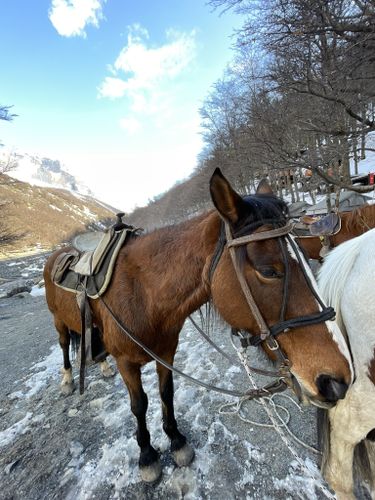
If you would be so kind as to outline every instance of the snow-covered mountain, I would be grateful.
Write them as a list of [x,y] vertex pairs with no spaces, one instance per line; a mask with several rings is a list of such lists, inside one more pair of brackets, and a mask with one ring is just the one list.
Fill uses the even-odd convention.
[[67,189],[74,192],[86,195],[92,196],[93,194],[87,186],[80,182],[72,175],[63,169],[60,161],[36,155],[32,155],[27,153],[11,152],[4,150],[0,154],[4,158],[8,158],[17,165],[15,169],[9,172],[9,176],[30,184],[43,187],[50,187]]

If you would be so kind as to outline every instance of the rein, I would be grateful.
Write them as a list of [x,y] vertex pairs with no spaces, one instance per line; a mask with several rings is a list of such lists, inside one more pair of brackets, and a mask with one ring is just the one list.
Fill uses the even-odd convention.
[[271,383],[260,389],[256,389],[243,392],[222,388],[208,384],[192,377],[176,368],[162,359],[145,345],[135,334],[126,328],[124,326],[113,312],[100,296],[99,298],[101,302],[119,328],[121,332],[125,333],[130,339],[140,347],[151,357],[156,361],[171,371],[181,376],[191,382],[207,389],[232,396],[249,399],[264,397],[274,393],[284,391],[287,387],[284,381],[280,380]]
[[[233,238],[229,225],[225,223],[225,233],[221,231],[217,246],[211,261],[208,273],[210,282],[226,245],[229,251],[236,274],[247,302],[258,326],[259,333],[252,335],[249,332],[232,328],[232,335],[238,336],[244,349],[250,346],[257,346],[264,342],[271,351],[275,353],[280,362],[277,372],[262,369],[248,366],[251,371],[262,375],[279,378],[261,388],[253,389],[243,392],[213,386],[190,376],[165,361],[145,345],[135,334],[125,327],[101,296],[98,297],[105,308],[120,330],[124,334],[147,353],[150,357],[171,371],[183,377],[189,381],[197,385],[213,391],[241,398],[252,399],[266,397],[272,394],[285,391],[289,387],[299,390],[297,383],[290,370],[292,364],[281,349],[275,337],[282,332],[286,332],[293,328],[319,323],[333,318],[335,314],[333,308],[326,308],[311,283],[296,245],[289,234],[293,229],[293,224],[289,222],[285,225],[274,229],[239,237]],[[272,238],[277,238],[281,247],[285,269],[284,292],[279,323],[269,327],[263,317],[254,299],[250,289],[240,268],[235,248],[255,241],[259,241]],[[322,309],[319,313],[286,320],[284,319],[287,302],[289,286],[289,272],[286,246],[284,237],[292,247],[299,263],[306,281]],[[209,338],[190,316],[188,317],[201,335],[220,353],[233,364],[233,358],[226,353]]]

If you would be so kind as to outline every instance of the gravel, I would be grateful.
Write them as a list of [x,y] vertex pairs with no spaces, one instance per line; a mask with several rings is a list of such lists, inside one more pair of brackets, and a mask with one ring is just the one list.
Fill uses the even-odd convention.
[[[77,391],[67,398],[59,390],[62,356],[57,345],[57,336],[44,297],[23,293],[0,301],[0,465],[0,499],[21,499],[25,500],[95,498],[101,500],[110,498],[143,499],[208,499],[217,500],[240,499],[319,499],[325,496],[313,486],[322,482],[316,467],[317,455],[297,445],[293,444],[312,471],[313,479],[293,463],[293,458],[274,430],[255,426],[240,420],[237,415],[219,415],[218,408],[226,399],[201,389],[193,388],[180,379],[176,380],[176,413],[181,429],[196,449],[196,458],[189,468],[175,469],[162,436],[158,395],[152,365],[145,371],[146,391],[151,392],[148,419],[153,440],[162,451],[163,477],[156,485],[145,485],[139,479],[137,470],[138,452],[134,437],[134,420],[129,410],[126,390],[118,373],[113,379],[102,379],[97,366],[89,367],[85,394],[80,397]],[[194,370],[207,368],[208,382],[246,388],[244,376],[226,365],[226,361],[212,353],[190,328],[184,327],[176,360],[177,365],[196,377]],[[46,254],[0,263],[0,279],[8,282],[21,277],[40,281]],[[282,403],[291,413],[290,426],[294,433],[311,445],[316,445],[315,410],[309,406],[301,414],[289,400]],[[244,410],[248,418],[264,422],[264,416],[259,406],[253,402],[250,410]],[[189,359],[189,350],[197,354]],[[367,498],[362,492],[357,498]]]

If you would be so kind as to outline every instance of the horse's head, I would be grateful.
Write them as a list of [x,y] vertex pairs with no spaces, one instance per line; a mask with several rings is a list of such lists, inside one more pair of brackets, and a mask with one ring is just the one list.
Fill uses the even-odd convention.
[[210,186],[212,199],[216,208],[224,220],[226,227],[227,244],[212,276],[211,291],[214,304],[225,321],[235,328],[251,333],[261,340],[271,333],[268,341],[263,341],[262,345],[271,359],[275,359],[275,353],[268,347],[280,346],[279,354],[283,353],[290,362],[294,387],[302,392],[302,398],[320,406],[329,407],[343,397],[353,378],[349,352],[342,334],[334,321],[328,321],[333,312],[324,307],[317,290],[315,280],[308,265],[288,232],[288,211],[285,203],[273,195],[267,183],[261,182],[255,195],[243,198],[235,192],[218,168],[212,176]]

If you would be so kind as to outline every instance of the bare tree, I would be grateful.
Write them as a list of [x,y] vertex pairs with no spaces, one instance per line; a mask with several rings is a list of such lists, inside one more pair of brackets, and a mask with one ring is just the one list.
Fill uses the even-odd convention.
[[[373,0],[352,1],[348,0],[330,0],[329,2],[318,0],[212,0],[211,4],[218,7],[232,8],[247,17],[238,38],[238,49],[244,62],[243,66],[248,78],[261,80],[264,89],[272,95],[273,102],[290,102],[290,96],[297,95],[301,105],[298,121],[293,123],[301,130],[305,143],[301,149],[309,152],[301,158],[296,148],[294,155],[300,165],[310,163],[310,167],[326,182],[332,183],[339,187],[351,188],[349,163],[353,159],[355,165],[370,149],[366,136],[375,130],[374,114],[375,84],[375,7]],[[256,51],[266,61],[260,73],[255,74],[252,67],[247,62]],[[285,151],[285,142],[276,148],[273,140],[267,147],[283,155]],[[362,192],[369,189],[362,186],[354,189]],[[333,175],[327,175],[328,170],[333,171]]]
[[[9,229],[7,225],[4,221],[4,217],[1,217],[0,224],[0,248],[8,247],[11,245],[17,240],[22,237],[22,235],[16,234],[13,231]],[[17,167],[17,163],[16,159],[14,155],[8,154],[5,158],[0,160],[0,183],[7,182],[7,177],[3,175]],[[8,121],[12,121],[17,115],[10,112],[11,106],[6,106],[0,105],[0,120]],[[4,204],[0,199],[0,215],[4,208]]]

